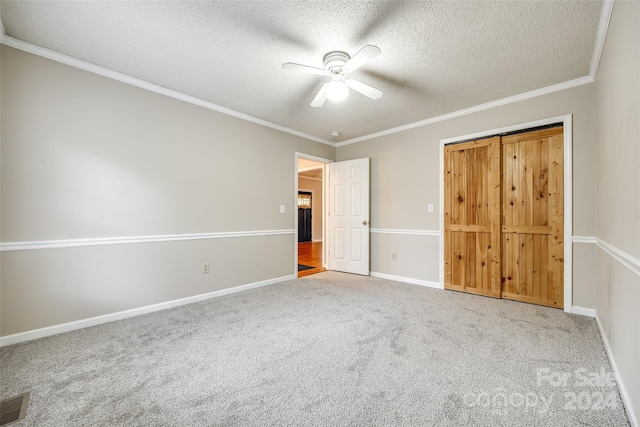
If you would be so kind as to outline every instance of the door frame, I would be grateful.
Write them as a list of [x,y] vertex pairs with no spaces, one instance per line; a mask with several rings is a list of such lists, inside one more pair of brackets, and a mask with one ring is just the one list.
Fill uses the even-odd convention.
[[294,273],[297,278],[298,270],[298,232],[297,199],[299,190],[298,185],[298,159],[300,158],[324,164],[323,168],[322,191],[322,237],[323,241],[322,262],[322,267],[327,268],[328,256],[327,258],[328,242],[327,223],[326,219],[328,210],[327,204],[328,188],[327,177],[328,169],[326,165],[335,161],[309,154],[296,151],[294,158],[294,201],[293,205],[294,219],[294,265]]
[[572,217],[573,213],[572,204],[573,183],[572,174],[572,114],[568,114],[509,126],[440,140],[439,175],[440,204],[439,215],[440,232],[439,253],[439,270],[440,288],[444,289],[444,164],[444,145],[472,139],[478,139],[503,133],[524,130],[531,128],[557,123],[563,123],[564,151],[564,168],[563,172],[564,186],[563,210],[564,220],[564,279],[563,283],[564,295],[564,311],[572,314],[573,304],[572,294],[573,286],[572,263],[573,244],[572,239]]

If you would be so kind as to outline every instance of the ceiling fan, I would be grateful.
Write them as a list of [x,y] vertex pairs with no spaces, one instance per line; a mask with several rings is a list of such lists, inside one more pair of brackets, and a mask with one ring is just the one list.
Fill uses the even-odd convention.
[[312,107],[321,107],[327,99],[338,101],[344,100],[348,95],[350,88],[372,99],[379,99],[383,94],[383,92],[371,86],[354,79],[345,79],[344,75],[349,73],[357,69],[368,61],[379,55],[382,51],[376,46],[370,45],[366,45],[352,57],[344,52],[338,51],[329,52],[324,58],[324,68],[319,68],[290,62],[282,64],[282,68],[286,70],[298,71],[325,76],[331,76],[331,80],[325,83],[320,90],[311,103]]

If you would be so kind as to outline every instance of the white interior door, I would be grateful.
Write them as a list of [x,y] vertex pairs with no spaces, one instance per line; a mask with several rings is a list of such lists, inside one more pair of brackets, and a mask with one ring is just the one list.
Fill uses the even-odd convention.
[[370,239],[369,228],[369,158],[338,162],[329,164],[329,253],[329,269],[339,271],[365,275],[369,275],[370,269],[369,260],[370,256],[369,243]]

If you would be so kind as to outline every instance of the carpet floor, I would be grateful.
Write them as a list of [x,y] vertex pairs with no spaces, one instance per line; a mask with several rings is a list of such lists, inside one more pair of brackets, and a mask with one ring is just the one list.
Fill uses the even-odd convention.
[[326,272],[304,278],[20,344],[0,349],[1,399],[31,391],[27,418],[14,426],[422,426],[629,426],[628,421],[595,320],[550,308],[410,285],[381,279],[331,272]]

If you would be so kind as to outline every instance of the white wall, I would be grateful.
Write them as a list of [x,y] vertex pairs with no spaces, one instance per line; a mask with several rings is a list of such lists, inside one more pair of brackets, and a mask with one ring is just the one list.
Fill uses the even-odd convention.
[[[1,211],[0,238],[3,243],[1,280],[0,335],[5,336],[224,289],[294,275],[295,179],[296,151],[333,160],[335,148],[202,108],[8,47],[1,46]],[[169,235],[175,238],[204,233],[216,238],[229,233],[276,230],[276,234],[194,240],[131,243],[122,239]],[[43,249],[35,241],[54,245],[81,238],[80,247]],[[117,239],[121,244],[88,246],[103,238]],[[211,263],[211,274],[200,274],[202,262]],[[286,214],[279,214],[279,205],[286,205]]]
[[615,1],[614,7],[595,85],[596,139],[596,194],[597,218],[596,235],[598,242],[596,249],[596,311],[610,354],[621,375],[629,404],[636,419],[640,413],[640,2]]

